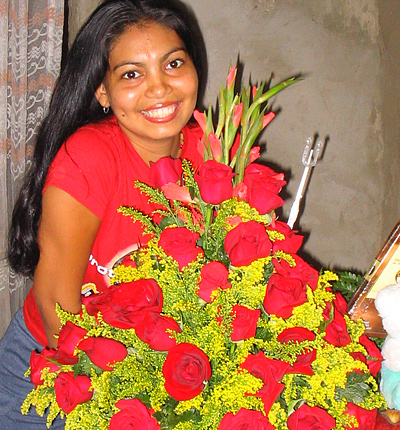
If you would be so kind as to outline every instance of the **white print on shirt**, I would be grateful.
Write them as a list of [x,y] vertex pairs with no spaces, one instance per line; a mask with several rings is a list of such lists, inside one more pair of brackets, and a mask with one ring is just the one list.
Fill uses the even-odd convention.
[[99,265],[97,261],[93,256],[92,253],[89,258],[90,263],[92,266],[96,266],[97,272],[104,276],[108,276],[109,278],[113,278],[115,275],[112,268],[108,268],[104,266]]

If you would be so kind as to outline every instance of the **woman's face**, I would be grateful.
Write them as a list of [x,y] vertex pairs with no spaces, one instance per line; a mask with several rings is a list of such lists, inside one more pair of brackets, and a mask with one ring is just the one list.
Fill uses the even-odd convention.
[[109,56],[109,68],[104,81],[96,92],[96,96],[103,107],[110,106],[118,121],[120,126],[132,143],[144,144],[154,141],[167,140],[176,137],[192,115],[197,100],[198,80],[197,73],[192,61],[187,52],[183,43],[175,31],[156,23],[150,23],[128,29],[119,37],[113,45]]

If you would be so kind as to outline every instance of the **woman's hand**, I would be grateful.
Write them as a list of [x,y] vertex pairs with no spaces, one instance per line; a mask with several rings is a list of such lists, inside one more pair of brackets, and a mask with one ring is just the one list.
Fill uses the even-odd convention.
[[39,262],[34,274],[33,287],[34,294],[44,325],[50,347],[57,347],[57,341],[54,336],[59,331],[60,323],[55,310],[57,302],[66,311],[76,313],[81,310],[81,289],[91,250],[101,222],[92,212],[64,191],[55,187],[48,187],[43,194],[42,213],[38,234],[38,239],[40,250]]

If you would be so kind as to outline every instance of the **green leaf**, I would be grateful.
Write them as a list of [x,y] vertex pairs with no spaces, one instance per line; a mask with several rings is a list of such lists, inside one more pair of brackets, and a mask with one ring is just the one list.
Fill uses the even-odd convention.
[[348,402],[352,403],[357,404],[363,403],[368,396],[370,391],[370,386],[365,382],[369,379],[370,375],[359,372],[351,372],[348,376],[345,388],[337,387],[335,391],[335,400],[340,401],[344,398]]
[[361,284],[362,280],[362,276],[348,271],[342,271],[337,273],[340,279],[332,284],[333,291],[341,293],[346,300],[349,301]]
[[164,217],[161,221],[159,225],[161,229],[162,230],[163,230],[168,226],[176,224],[176,220],[172,217]]

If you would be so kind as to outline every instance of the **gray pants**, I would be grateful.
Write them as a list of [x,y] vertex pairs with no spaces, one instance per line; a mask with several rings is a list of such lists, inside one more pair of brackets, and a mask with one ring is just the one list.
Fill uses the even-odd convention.
[[[36,413],[35,408],[31,408],[28,415],[21,415],[20,408],[22,403],[26,396],[33,388],[33,384],[24,375],[30,364],[30,355],[33,350],[41,351],[44,348],[35,340],[26,327],[21,309],[16,314],[12,320],[4,336],[0,341],[0,430],[46,430],[46,416],[41,417]],[[49,429],[54,430],[60,430],[64,429],[64,421],[58,417]]]

